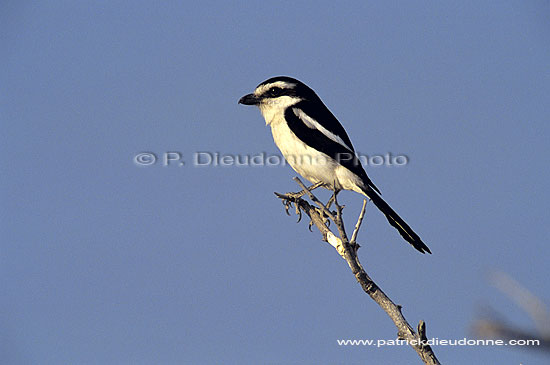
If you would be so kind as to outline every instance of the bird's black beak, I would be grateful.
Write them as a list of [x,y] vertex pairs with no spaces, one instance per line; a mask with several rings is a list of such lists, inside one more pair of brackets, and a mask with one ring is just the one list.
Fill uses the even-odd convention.
[[256,96],[257,95],[252,94],[248,94],[244,96],[238,101],[239,104],[250,105],[257,105],[260,103],[261,99]]

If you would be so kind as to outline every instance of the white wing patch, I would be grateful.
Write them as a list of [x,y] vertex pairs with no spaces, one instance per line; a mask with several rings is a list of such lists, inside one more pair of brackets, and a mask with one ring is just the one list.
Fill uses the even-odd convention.
[[306,126],[312,129],[317,129],[322,133],[328,138],[348,149],[349,151],[353,151],[351,147],[346,144],[339,136],[331,132],[324,127],[318,122],[314,119],[309,116],[302,110],[298,108],[293,108],[294,114],[303,121]]

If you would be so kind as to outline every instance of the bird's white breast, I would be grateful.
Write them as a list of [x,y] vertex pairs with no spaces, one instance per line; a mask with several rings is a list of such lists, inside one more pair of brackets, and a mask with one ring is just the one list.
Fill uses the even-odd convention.
[[298,173],[311,182],[314,183],[321,181],[328,184],[333,185],[336,180],[335,171],[336,165],[333,160],[326,155],[308,146],[295,136],[283,118],[274,117],[270,124],[274,141],[277,146],[291,167]]
[[364,185],[360,178],[349,170],[327,155],[315,149],[310,147],[299,139],[292,131],[284,118],[284,112],[286,108],[291,106],[296,103],[296,100],[288,97],[281,97],[278,103],[266,104],[260,105],[260,110],[266,121],[271,128],[274,141],[290,166],[299,174],[308,180],[313,183],[321,182],[339,189],[343,189],[352,190],[357,192],[363,194],[362,188]]

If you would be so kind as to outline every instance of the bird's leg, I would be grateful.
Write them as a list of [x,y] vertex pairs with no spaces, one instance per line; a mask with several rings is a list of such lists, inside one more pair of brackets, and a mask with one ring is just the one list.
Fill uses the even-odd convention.
[[290,192],[291,193],[282,194],[275,192],[275,194],[278,198],[282,199],[282,202],[285,207],[285,212],[286,210],[287,215],[290,215],[288,211],[293,202],[295,205],[296,214],[298,217],[298,222],[300,222],[302,215],[302,213],[296,201],[308,192],[306,191],[311,191],[325,184],[321,182],[316,183],[311,186],[306,188],[307,190],[303,190],[299,192],[294,193]]
[[[339,209],[342,207],[338,204],[337,197],[337,196],[340,191],[340,189],[334,188],[334,192],[332,197],[331,198],[331,199],[334,203],[336,208]],[[329,201],[330,203],[330,200]]]
[[325,206],[326,209],[330,211],[330,207],[335,200],[335,198],[334,193],[329,199],[326,205]]
[[[336,198],[337,194],[341,191],[339,190],[341,189],[333,188],[333,194],[329,199],[325,207],[327,211],[330,211],[330,208],[333,203],[334,203],[337,208],[337,209],[341,209],[337,202]],[[321,217],[325,218],[323,211],[320,211]],[[326,219],[330,224],[330,219],[329,221],[328,218]],[[335,186],[335,185],[336,184],[332,185]]]
[[333,191],[334,191],[333,195],[331,199],[332,199],[336,208],[336,215],[335,213],[336,219],[336,225],[341,224],[341,214],[344,207],[344,206],[339,205],[338,201],[337,200],[337,196],[341,189],[337,188],[336,182],[333,186]]
[[[307,193],[306,190],[301,190],[301,191],[293,193],[290,193],[284,194],[285,197],[289,199],[296,199],[300,198]],[[312,191],[324,185],[324,183],[322,182],[318,182],[309,187],[307,187],[307,191]]]
[[326,205],[325,206],[326,209],[330,211],[330,207],[334,202],[337,208],[338,206],[336,198],[337,194],[339,193],[341,189],[336,188],[336,182],[335,180],[331,187],[326,187],[328,188],[332,190],[333,190],[333,194],[329,199]]

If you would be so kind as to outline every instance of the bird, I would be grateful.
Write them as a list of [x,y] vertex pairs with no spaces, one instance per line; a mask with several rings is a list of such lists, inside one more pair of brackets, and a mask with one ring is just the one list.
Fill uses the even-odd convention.
[[286,76],[276,76],[268,79],[259,84],[252,93],[243,96],[238,102],[239,104],[257,106],[265,120],[266,125],[270,127],[275,144],[291,167],[299,174],[312,183],[334,190],[334,199],[340,190],[350,190],[366,196],[383,213],[388,221],[408,243],[421,253],[431,253],[430,249],[403,219],[383,199],[379,190],[367,175],[343,126],[322,101],[313,89],[297,79]]

